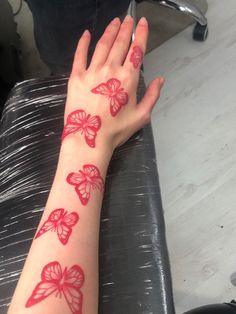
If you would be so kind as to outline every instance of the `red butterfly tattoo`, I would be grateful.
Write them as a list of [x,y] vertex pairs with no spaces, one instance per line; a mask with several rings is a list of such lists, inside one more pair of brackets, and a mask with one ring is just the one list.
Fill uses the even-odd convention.
[[78,214],[76,212],[72,212],[68,214],[67,213],[63,208],[59,208],[52,211],[48,218],[44,223],[37,233],[35,237],[35,239],[42,235],[48,231],[50,230],[52,231],[56,231],[59,239],[62,244],[66,245],[72,232],[72,227],[78,222],[79,218]]
[[66,124],[63,130],[62,136],[62,140],[68,135],[73,133],[81,132],[81,136],[82,135],[84,134],[85,140],[88,145],[93,148],[95,147],[95,141],[97,134],[97,133],[101,126],[101,120],[99,116],[95,115],[96,116],[91,116],[89,113],[88,116],[84,110],[77,110],[72,112],[68,115]]
[[102,83],[100,84],[96,87],[91,90],[93,93],[98,94],[105,95],[110,101],[110,112],[113,117],[117,115],[121,108],[128,103],[128,96],[127,92],[124,91],[124,88],[121,88],[121,83],[118,79],[112,78],[107,81],[107,83]]
[[138,66],[142,63],[143,57],[143,53],[140,47],[138,46],[134,46],[133,49],[133,51],[130,57],[130,62],[133,64],[134,68],[138,68]]
[[88,203],[90,197],[91,189],[96,190],[102,191],[104,187],[104,183],[103,179],[100,174],[99,170],[96,166],[89,164],[83,166],[83,171],[81,170],[80,169],[78,173],[73,172],[68,175],[67,178],[67,182],[70,184],[75,186],[75,190],[77,193],[79,197],[82,204],[85,205]]
[[83,295],[80,289],[84,282],[84,274],[82,269],[77,265],[72,266],[71,268],[67,269],[67,266],[63,272],[61,266],[56,260],[46,265],[43,269],[41,275],[41,281],[37,284],[32,293],[32,294],[26,303],[26,308],[30,307],[42,301],[49,296],[52,295],[61,298],[63,295],[70,309],[73,314],[82,314],[82,307]]

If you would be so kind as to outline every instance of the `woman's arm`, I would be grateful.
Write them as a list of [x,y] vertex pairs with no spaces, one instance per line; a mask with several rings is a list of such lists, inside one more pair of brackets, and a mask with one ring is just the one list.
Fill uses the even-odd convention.
[[133,24],[132,18],[128,16],[121,25],[119,19],[113,20],[108,26],[96,47],[90,66],[87,68],[87,54],[91,35],[86,31],[79,41],[68,86],[68,92],[65,110],[65,122],[59,159],[56,173],[46,206],[9,309],[8,314],[32,313],[63,314],[69,313],[78,314],[84,313],[89,314],[98,313],[98,246],[100,214],[107,169],[115,147],[123,143],[136,131],[149,121],[152,108],[159,96],[160,89],[163,84],[163,78],[157,78],[150,84],[142,101],[138,105],[136,99],[136,92],[139,75],[139,70],[146,47],[148,32],[148,26],[146,20],[142,19],[137,26],[135,39],[130,48],[130,42]]

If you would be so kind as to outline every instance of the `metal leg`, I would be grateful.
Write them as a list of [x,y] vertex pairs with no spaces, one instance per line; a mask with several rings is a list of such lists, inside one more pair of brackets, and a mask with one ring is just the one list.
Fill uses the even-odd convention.
[[192,17],[200,24],[203,26],[206,26],[207,24],[207,20],[203,13],[195,6],[190,4],[187,2],[183,0],[153,0],[152,2],[154,1],[163,6],[169,7],[170,8],[175,9]]
[[137,3],[136,5],[136,0],[131,0],[127,13],[128,15],[132,16],[134,20],[132,36],[132,42],[134,39],[135,28],[137,23],[136,9]]
[[185,14],[190,16],[196,20],[197,22],[194,29],[193,34],[193,39],[197,41],[205,41],[208,35],[208,29],[207,20],[205,16],[201,11],[200,9],[195,6],[184,0],[150,0],[150,1],[169,8],[177,10]]

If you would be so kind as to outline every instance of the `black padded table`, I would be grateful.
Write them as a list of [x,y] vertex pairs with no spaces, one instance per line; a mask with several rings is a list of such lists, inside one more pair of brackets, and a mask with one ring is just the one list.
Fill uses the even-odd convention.
[[[100,233],[100,271],[99,314],[174,314],[170,272],[168,255],[165,236],[165,228],[158,177],[154,144],[151,126],[147,126],[135,134],[128,142],[117,149],[114,154],[108,170],[101,218]],[[60,137],[63,125],[63,116],[66,93],[67,78],[61,78],[36,79],[22,82],[15,86],[5,106],[0,127],[0,174],[1,178],[0,195],[0,314],[6,313],[15,287],[19,277],[33,237],[42,214],[55,172],[60,145]],[[145,89],[144,82],[140,80],[138,96],[142,96]]]

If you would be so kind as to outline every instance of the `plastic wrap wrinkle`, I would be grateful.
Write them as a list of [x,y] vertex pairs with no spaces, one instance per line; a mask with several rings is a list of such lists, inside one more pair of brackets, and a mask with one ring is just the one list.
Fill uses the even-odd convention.
[[[100,230],[100,271],[99,314],[174,314],[169,264],[165,236],[165,229],[156,164],[154,144],[150,124],[133,136],[127,143],[116,149],[108,170],[101,217]],[[0,197],[0,314],[5,314],[29,249],[45,205],[55,172],[60,146],[60,138],[63,125],[63,117],[67,84],[67,78],[61,78],[35,79],[19,83],[13,90],[3,112],[0,134],[0,178],[1,182]],[[138,98],[142,97],[144,90],[144,82],[140,79]]]

